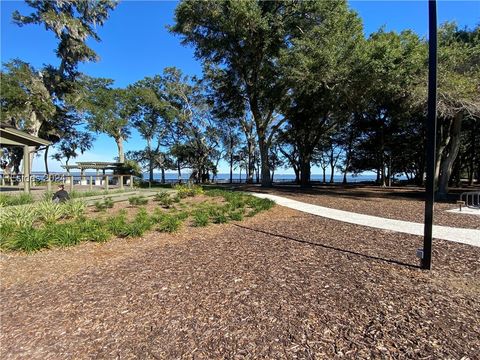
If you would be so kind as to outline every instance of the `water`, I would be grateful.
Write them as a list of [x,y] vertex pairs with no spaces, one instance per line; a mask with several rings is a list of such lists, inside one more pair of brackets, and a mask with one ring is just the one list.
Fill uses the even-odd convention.
[[[361,174],[356,176],[348,175],[347,180],[348,183],[363,182],[370,182],[376,180],[376,174]],[[295,181],[295,175],[291,174],[274,174],[274,182],[291,182]],[[230,178],[229,173],[218,173],[213,180],[219,182],[228,182]],[[178,174],[175,172],[169,172],[164,174],[167,182],[178,182]],[[245,182],[246,177],[244,173],[240,176],[238,172],[233,174],[233,181],[237,183],[240,182]],[[321,182],[323,179],[323,174],[311,174],[311,180]],[[182,172],[182,181],[185,182],[189,180],[190,176],[190,172]],[[343,175],[334,175],[334,183],[340,183],[343,181]],[[154,181],[161,181],[161,173],[154,173]],[[96,171],[86,171],[85,176],[87,177],[96,175]],[[80,178],[80,172],[71,172],[70,174],[76,178]],[[143,176],[144,180],[148,181],[149,177],[149,173],[144,171]],[[31,175],[38,176],[44,176],[44,173],[39,173],[35,172]],[[329,182],[330,178],[330,174],[326,174],[326,181]],[[66,173],[57,173],[60,175],[66,175]],[[107,171],[107,174],[111,174],[111,171]],[[253,180],[256,181],[256,175]],[[98,175],[102,175],[101,171]]]

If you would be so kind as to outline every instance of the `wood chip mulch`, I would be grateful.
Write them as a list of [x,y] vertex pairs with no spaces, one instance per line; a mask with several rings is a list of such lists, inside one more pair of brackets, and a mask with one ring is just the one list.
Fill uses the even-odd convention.
[[376,230],[317,217],[276,206],[272,210],[241,222],[198,229],[187,228],[177,234],[169,235],[152,232],[140,239],[116,239],[104,244],[85,243],[74,248],[43,251],[34,255],[1,255],[1,359],[79,359],[88,358],[151,359],[282,358],[355,359],[379,358],[444,359],[478,358],[480,343],[480,248],[441,241],[434,242],[433,271],[427,272],[416,268],[415,249],[421,245],[421,237]]

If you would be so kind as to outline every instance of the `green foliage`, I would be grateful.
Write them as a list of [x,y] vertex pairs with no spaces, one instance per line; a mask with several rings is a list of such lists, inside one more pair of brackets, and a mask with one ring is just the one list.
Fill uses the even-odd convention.
[[0,212],[0,221],[10,223],[19,228],[24,227],[32,227],[34,223],[38,220],[39,214],[35,207],[32,205],[26,205],[24,206],[15,206],[7,209],[2,209]]
[[44,230],[26,226],[27,227],[22,227],[16,230],[12,236],[3,243],[4,248],[10,250],[17,250],[24,251],[28,253],[37,251],[43,248],[49,247],[49,239],[48,234]]
[[188,197],[192,197],[203,194],[204,192],[202,187],[197,185],[186,185],[178,184],[173,187],[177,191],[177,195],[182,199]]
[[33,203],[34,201],[34,197],[30,194],[22,193],[18,195],[14,195],[0,194],[0,207],[13,206],[28,204]]
[[83,240],[97,242],[104,242],[108,240],[111,236],[111,234],[108,230],[106,225],[102,221],[94,219],[85,219],[81,221],[78,220],[76,223],[82,235]]
[[113,208],[114,204],[114,201],[109,197],[107,197],[102,200],[103,201],[95,201],[94,205],[97,211],[104,211],[109,208]]
[[148,203],[148,199],[143,196],[133,196],[128,198],[129,204],[133,206],[145,205]]
[[161,220],[156,229],[160,232],[169,232],[169,233],[178,231],[180,228],[182,224],[182,219],[177,216],[170,214],[166,214]]
[[51,224],[56,222],[65,216],[66,212],[63,204],[57,203],[50,201],[42,201],[36,205],[35,209],[37,212],[38,216],[43,222]]
[[232,211],[229,212],[229,216],[231,220],[238,221],[242,221],[244,217],[243,210],[242,208],[242,210]]
[[164,208],[168,208],[172,205],[173,201],[173,199],[171,198],[169,193],[165,192],[160,192],[156,194],[155,195],[154,200],[159,202]]
[[75,199],[72,199],[60,205],[63,207],[64,213],[66,218],[79,218],[83,216],[86,210],[86,203],[83,201]]
[[208,225],[209,223],[209,213],[203,210],[197,210],[193,215],[193,225],[197,227],[203,227]]
[[108,218],[106,221],[108,231],[114,235],[120,237],[124,237],[128,236],[129,231],[128,230],[128,225],[125,211],[120,211],[119,213],[113,216]]
[[69,222],[67,223],[52,223],[48,225],[42,230],[49,243],[53,245],[64,247],[72,246],[79,244],[83,240],[84,234],[79,227],[76,222]]

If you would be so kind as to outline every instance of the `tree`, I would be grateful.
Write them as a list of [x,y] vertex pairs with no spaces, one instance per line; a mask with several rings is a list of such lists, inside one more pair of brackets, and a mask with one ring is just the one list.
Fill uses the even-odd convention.
[[[43,25],[47,31],[53,32],[58,41],[56,53],[60,61],[58,68],[50,64],[39,70],[34,69],[30,65],[18,60],[11,62],[8,66],[10,73],[18,75],[10,85],[17,84],[24,93],[17,92],[15,101],[9,103],[8,115],[12,121],[12,114],[15,118],[14,123],[24,130],[35,136],[41,136],[54,142],[58,141],[79,124],[79,118],[75,114],[79,93],[77,79],[80,74],[77,69],[80,62],[97,61],[96,53],[86,44],[89,38],[99,41],[95,26],[102,26],[108,17],[109,13],[116,5],[116,1],[105,0],[99,1],[88,0],[56,1],[43,1],[25,0],[34,11],[28,15],[22,15],[16,10],[13,14],[13,21],[20,26],[31,24]],[[48,156],[48,146],[45,153],[45,165],[48,174],[48,165],[46,160]],[[4,109],[4,104],[2,100],[2,114]]]
[[480,113],[480,95],[478,89],[480,82],[480,25],[472,30],[465,29],[461,31],[455,24],[447,23],[439,28],[439,68],[438,91],[438,113],[439,145],[437,149],[437,161],[436,170],[439,180],[437,197],[442,198],[446,197],[448,190],[448,185],[460,147],[462,124],[464,120],[470,117],[478,117]]
[[321,1],[317,2],[304,2],[302,8],[304,12],[299,17],[298,25],[299,31],[293,34],[290,40],[291,46],[283,50],[281,58],[283,75],[288,89],[282,109],[283,114],[289,123],[289,131],[299,153],[300,182],[302,186],[308,186],[310,182],[310,171],[313,154],[322,139],[340,122],[348,115],[349,110],[346,99],[351,91],[351,85],[355,80],[353,75],[356,63],[363,44],[362,24],[356,13],[348,9],[346,1],[338,1],[332,2]]
[[68,167],[70,159],[75,158],[80,154],[82,154],[91,148],[94,139],[92,135],[88,132],[81,132],[75,130],[68,134],[68,136],[63,138],[58,145],[57,152],[51,156],[56,160],[61,162],[65,157],[65,163],[66,167],[68,173],[69,171]]
[[123,145],[124,141],[130,136],[130,125],[128,121],[128,98],[127,90],[122,89],[112,88],[113,80],[100,78],[90,78],[84,77],[85,98],[81,106],[85,113],[85,117],[89,125],[89,129],[98,133],[104,133],[113,138],[117,146],[119,163],[123,163],[125,160]]
[[243,1],[242,2],[226,1],[204,2],[196,1],[182,1],[175,11],[175,25],[169,29],[182,37],[182,43],[194,45],[196,57],[203,60],[206,68],[216,67],[218,88],[228,88],[226,102],[234,98],[241,99],[252,115],[255,125],[262,165],[262,185],[271,185],[268,151],[274,136],[284,121],[276,116],[279,104],[284,92],[284,87],[279,77],[278,60],[280,49],[287,46],[289,31],[294,28],[294,14],[299,5],[291,2]]

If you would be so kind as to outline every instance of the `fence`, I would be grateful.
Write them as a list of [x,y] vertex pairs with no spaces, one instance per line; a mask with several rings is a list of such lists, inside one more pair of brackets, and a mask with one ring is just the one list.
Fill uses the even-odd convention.
[[47,191],[51,191],[53,186],[63,184],[68,190],[72,191],[77,186],[87,187],[91,190],[100,187],[106,190],[108,190],[110,186],[118,187],[121,189],[128,187],[133,188],[134,184],[133,175],[107,174],[86,176],[88,175],[50,174],[33,174],[27,178],[22,174],[0,174],[0,185],[3,187],[22,187],[25,181],[29,181],[30,187],[41,186],[45,186]]

